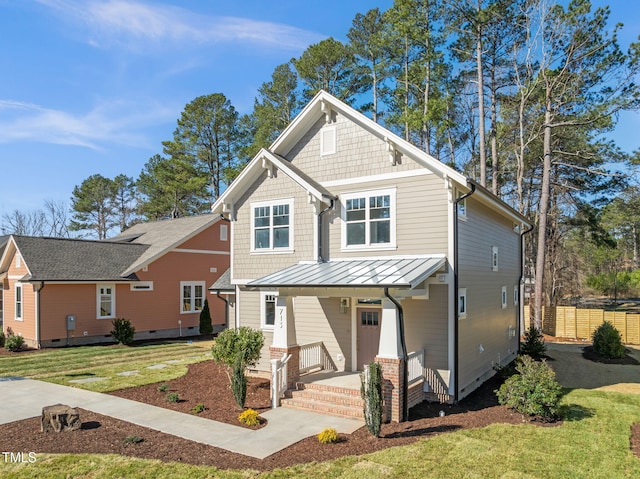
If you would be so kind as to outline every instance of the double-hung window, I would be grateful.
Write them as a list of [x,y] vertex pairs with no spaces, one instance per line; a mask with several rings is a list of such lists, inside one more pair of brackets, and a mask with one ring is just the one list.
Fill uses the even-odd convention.
[[261,328],[269,330],[273,328],[275,324],[277,293],[278,292],[261,292]]
[[292,251],[293,247],[293,200],[279,200],[266,203],[254,203],[251,205],[252,211],[252,246],[251,250],[254,252],[277,252]]
[[371,249],[395,248],[395,189],[383,190],[343,195],[343,248],[350,249],[366,248]]
[[23,321],[23,291],[22,284],[16,282],[15,287],[15,320],[19,321]]
[[187,282],[183,281],[181,284],[181,313],[192,313],[201,311],[203,308],[205,297],[204,298],[205,290],[205,282]]
[[115,318],[115,285],[111,284],[99,284],[97,287],[97,319]]

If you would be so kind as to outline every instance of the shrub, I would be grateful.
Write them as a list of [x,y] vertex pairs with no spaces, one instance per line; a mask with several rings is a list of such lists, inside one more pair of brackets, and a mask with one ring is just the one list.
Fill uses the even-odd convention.
[[323,444],[336,443],[338,440],[338,434],[335,428],[327,428],[320,432],[317,436],[319,442]]
[[166,400],[167,402],[176,403],[179,401],[179,394],[174,392],[173,392],[166,394]]
[[551,419],[556,416],[561,395],[561,387],[555,378],[555,374],[551,367],[544,361],[539,362],[528,356],[519,356],[516,365],[517,374],[506,380],[496,393],[500,403],[523,414],[540,417],[544,419]]
[[132,326],[130,321],[126,319],[122,318],[117,318],[112,321],[113,330],[110,333],[116,342],[125,345],[130,345],[133,341],[134,336],[135,332],[135,327]]
[[620,333],[611,322],[605,321],[592,333],[593,348],[596,353],[603,357],[611,359],[621,358],[625,357],[625,350]]
[[206,410],[207,409],[203,403],[199,403],[194,406],[190,410],[192,414],[198,414]]
[[24,337],[10,333],[5,339],[5,348],[10,351],[15,352],[20,350],[24,344]]
[[212,348],[212,352],[213,358],[216,362],[224,364],[228,370],[233,394],[239,408],[244,408],[246,396],[246,377],[244,376],[245,370],[248,366],[254,366],[260,357],[260,353],[264,343],[264,337],[261,331],[246,327],[242,327],[237,329],[228,329],[221,332],[218,336]]
[[6,339],[4,331],[1,331],[0,329],[0,347],[4,347],[5,345],[5,339]]
[[540,359],[546,355],[546,347],[542,332],[533,325],[532,324],[524,334],[524,341],[521,345],[520,350],[520,354],[529,356],[535,359]]
[[383,404],[382,387],[382,370],[380,364],[376,362],[371,362],[365,371],[361,375],[361,395],[364,401],[364,411],[365,423],[369,431],[373,436],[378,437],[380,432],[382,421],[382,408]]
[[157,387],[157,390],[160,392],[165,392],[167,391],[169,387],[167,383],[164,383]]
[[132,436],[127,436],[123,441],[124,446],[125,445],[131,445],[138,444],[144,441],[144,439],[139,436],[131,435]]
[[241,413],[238,417],[239,422],[248,426],[256,426],[260,424],[260,418],[257,411],[251,409],[247,409]]
[[207,298],[205,300],[203,308],[200,313],[199,320],[199,331],[201,335],[211,335],[213,332],[212,320],[211,318],[210,311]]

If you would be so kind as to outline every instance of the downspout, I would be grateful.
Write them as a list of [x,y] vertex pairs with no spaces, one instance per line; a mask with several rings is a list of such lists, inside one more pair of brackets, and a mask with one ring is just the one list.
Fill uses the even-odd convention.
[[220,294],[220,290],[216,290],[216,296],[225,303],[225,320],[224,329],[228,329],[229,325],[228,323],[229,319],[229,301]]
[[523,323],[524,301],[524,288],[522,287],[524,278],[524,236],[529,233],[534,229],[533,224],[531,227],[520,234],[520,275],[518,281],[519,306],[518,311],[518,319],[516,328],[517,346],[517,354],[520,354],[520,348],[521,326]]
[[455,314],[454,333],[454,402],[457,403],[459,396],[459,339],[459,307],[458,303],[459,299],[458,291],[459,287],[458,258],[458,204],[465,199],[472,195],[476,189],[474,182],[467,180],[471,188],[469,192],[461,196],[454,201],[454,219],[453,223],[454,249],[454,296],[455,300],[454,307]]
[[384,296],[391,301],[396,306],[398,313],[398,319],[399,333],[404,361],[403,374],[403,392],[402,415],[400,422],[408,421],[408,363],[407,365],[408,357],[405,338],[405,335],[403,308],[399,302],[389,294],[388,287],[384,287]]
[[322,221],[323,216],[329,211],[333,209],[335,205],[335,197],[331,197],[333,198],[329,198],[329,205],[324,209],[318,213],[317,222],[317,249],[318,263],[324,263],[325,261],[322,255],[322,237],[323,233],[322,226],[323,222]]
[[40,287],[36,291],[36,302],[37,306],[36,321],[36,345],[37,349],[41,349],[41,302],[40,293],[45,285],[44,281],[40,281]]

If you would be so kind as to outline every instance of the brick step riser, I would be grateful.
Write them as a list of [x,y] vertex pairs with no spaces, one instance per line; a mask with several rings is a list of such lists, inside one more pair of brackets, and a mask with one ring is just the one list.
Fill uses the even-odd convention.
[[363,419],[363,412],[361,408],[345,406],[341,407],[334,404],[325,403],[316,401],[310,401],[295,399],[283,399],[281,404],[285,407],[290,407],[294,409],[306,410],[308,411],[328,414],[343,417],[355,419]]
[[361,398],[361,393],[359,389],[352,389],[341,387],[318,384],[296,383],[297,391],[307,390],[320,391],[325,391],[330,393],[346,395]]
[[299,391],[289,391],[285,394],[287,398],[298,399],[306,399],[331,404],[346,405],[356,407],[363,407],[363,402],[361,398],[349,395],[344,395],[318,390],[301,390]]

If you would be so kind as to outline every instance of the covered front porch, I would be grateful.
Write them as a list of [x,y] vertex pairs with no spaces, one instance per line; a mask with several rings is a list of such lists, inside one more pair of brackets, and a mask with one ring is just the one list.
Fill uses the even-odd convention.
[[[273,339],[269,349],[272,363],[273,405],[277,406],[284,395],[286,403],[299,394],[292,392],[311,389],[340,390],[356,399],[346,401],[361,413],[360,394],[360,373],[366,364],[376,361],[382,365],[384,382],[385,412],[388,420],[403,421],[408,417],[408,408],[422,401],[425,376],[425,350],[419,347],[407,351],[404,325],[402,301],[414,297],[428,298],[430,282],[439,280],[430,277],[444,267],[445,260],[442,256],[410,259],[339,261],[327,263],[300,264],[248,284],[271,291],[276,291]],[[308,312],[311,301],[321,309],[328,325],[324,330],[325,336],[317,336],[309,343],[314,328],[320,329]],[[348,411],[342,415],[355,416]]]

